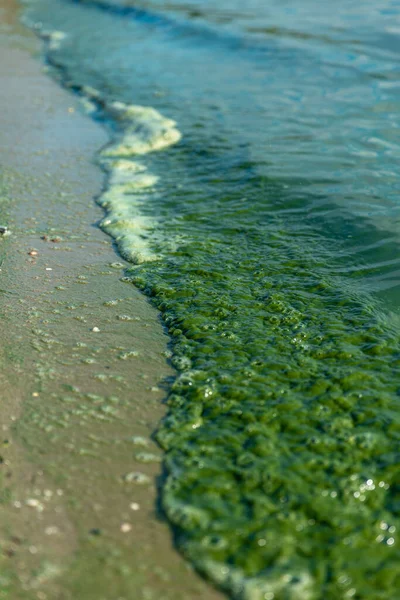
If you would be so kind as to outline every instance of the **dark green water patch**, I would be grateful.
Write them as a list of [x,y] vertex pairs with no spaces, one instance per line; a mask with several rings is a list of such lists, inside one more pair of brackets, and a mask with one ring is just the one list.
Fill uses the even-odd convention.
[[[181,372],[168,399],[169,412],[156,437],[167,453],[168,478],[163,493],[163,506],[176,529],[178,545],[198,568],[233,594],[246,600],[320,598],[394,599],[400,586],[398,536],[400,499],[398,442],[400,433],[400,355],[397,332],[382,320],[370,299],[342,289],[329,280],[317,254],[301,252],[289,231],[270,232],[268,239],[248,235],[245,252],[240,233],[231,234],[229,245],[215,235],[213,240],[193,239],[163,263],[148,263],[134,270],[133,282],[151,296],[173,338],[174,366]],[[261,246],[266,259],[259,259]]]

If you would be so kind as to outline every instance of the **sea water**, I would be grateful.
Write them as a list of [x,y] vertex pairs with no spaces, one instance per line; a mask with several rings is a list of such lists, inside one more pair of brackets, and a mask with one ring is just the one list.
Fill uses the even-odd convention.
[[111,143],[99,151],[98,162],[108,174],[107,186],[97,201],[106,209],[102,226],[114,239],[121,254],[133,264],[127,276],[154,300],[171,335],[174,367],[179,371],[168,398],[168,415],[157,432],[168,474],[162,493],[163,506],[182,552],[197,568],[232,597],[241,600],[394,600],[400,596],[399,538],[400,345],[399,341],[400,247],[399,159],[400,155],[400,4],[399,0],[321,2],[317,0],[220,0],[131,1],[103,0],[29,0],[25,19],[45,38],[47,61],[61,81],[80,95],[84,108],[109,129]]

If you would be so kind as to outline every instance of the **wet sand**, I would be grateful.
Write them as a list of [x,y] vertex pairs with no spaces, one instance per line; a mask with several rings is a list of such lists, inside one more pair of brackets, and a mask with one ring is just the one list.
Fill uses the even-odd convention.
[[110,239],[95,226],[103,214],[92,200],[102,189],[103,176],[91,158],[107,141],[106,133],[80,110],[79,102],[44,74],[40,61],[31,55],[41,49],[36,39],[16,22],[16,3],[3,1],[0,18],[0,216],[12,234],[0,239],[1,383],[0,426],[0,599],[78,600],[215,599],[222,597],[200,579],[174,550],[170,531],[157,509],[157,487],[162,479],[161,452],[150,437],[164,413],[165,387],[173,374],[166,361],[168,340],[164,334],[155,311],[135,288],[123,281],[124,262],[114,252]]

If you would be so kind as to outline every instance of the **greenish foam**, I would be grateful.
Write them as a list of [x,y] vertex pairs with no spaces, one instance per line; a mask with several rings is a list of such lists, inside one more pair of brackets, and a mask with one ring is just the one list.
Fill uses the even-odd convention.
[[155,231],[159,229],[159,224],[156,219],[143,214],[143,207],[152,201],[152,195],[157,192],[158,177],[148,172],[146,166],[136,158],[158,150],[162,150],[177,143],[181,139],[181,135],[174,121],[166,118],[153,108],[106,101],[99,91],[90,87],[81,88],[83,105],[90,114],[99,109],[117,124],[117,130],[112,142],[99,153],[99,162],[108,175],[106,191],[98,198],[98,203],[106,210],[106,216],[101,223],[101,228],[115,239],[120,253],[124,258],[136,264],[156,260],[159,256],[149,247],[149,238],[155,236]]
[[157,226],[155,220],[142,214],[141,208],[143,204],[151,199],[151,191],[157,183],[157,177],[147,173],[144,166],[135,162],[123,160],[103,160],[102,163],[109,173],[109,184],[107,190],[99,197],[98,202],[106,211],[106,216],[101,223],[101,228],[114,238],[123,257],[137,264],[157,258],[156,254],[149,249],[148,238]]
[[181,139],[181,135],[174,121],[163,117],[155,108],[131,105],[128,105],[121,102],[113,102],[106,104],[107,110],[111,117],[122,125],[122,132],[110,146],[102,152],[102,156],[126,156],[133,156],[167,148],[176,143]]
[[105,102],[98,91],[85,88],[84,93],[101,106],[108,116],[113,118],[118,124],[118,131],[112,143],[100,152],[100,161],[104,169],[109,173],[107,189],[97,201],[106,211],[106,216],[101,223],[101,228],[114,238],[123,257],[136,264],[155,260],[159,257],[150,249],[148,239],[158,227],[156,220],[143,214],[142,208],[145,203],[151,202],[151,194],[157,183],[158,177],[147,172],[146,167],[131,158],[166,148],[178,142],[181,136],[175,122],[162,116],[159,112],[152,108],[125,104],[121,102]]

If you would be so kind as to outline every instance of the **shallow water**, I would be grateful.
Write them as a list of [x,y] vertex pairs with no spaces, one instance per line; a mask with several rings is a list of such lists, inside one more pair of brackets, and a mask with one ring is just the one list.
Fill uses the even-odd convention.
[[113,2],[37,0],[27,10],[28,19],[47,40],[47,55],[63,82],[80,93],[87,109],[107,126],[114,141],[98,156],[109,175],[109,187],[98,201],[107,211],[103,226],[115,239],[122,254],[134,263],[131,280],[154,299],[173,338],[173,363],[180,372],[168,401],[170,411],[157,436],[166,453],[169,477],[163,491],[163,506],[175,529],[178,545],[197,567],[236,599],[394,599],[400,586],[398,564],[399,491],[397,481],[400,371],[399,318],[399,105],[398,101],[400,2],[337,2],[329,6],[311,0],[299,2],[207,2]]

